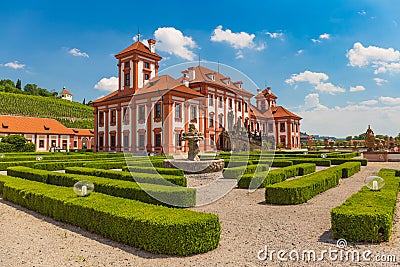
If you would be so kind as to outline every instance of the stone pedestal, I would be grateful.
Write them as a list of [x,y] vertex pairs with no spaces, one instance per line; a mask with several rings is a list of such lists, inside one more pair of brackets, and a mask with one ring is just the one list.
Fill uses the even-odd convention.
[[181,169],[186,173],[205,173],[216,172],[221,171],[224,167],[224,161],[223,159],[211,160],[206,159],[204,160],[196,161],[192,161],[184,159],[166,159],[163,163],[164,168],[174,168]]

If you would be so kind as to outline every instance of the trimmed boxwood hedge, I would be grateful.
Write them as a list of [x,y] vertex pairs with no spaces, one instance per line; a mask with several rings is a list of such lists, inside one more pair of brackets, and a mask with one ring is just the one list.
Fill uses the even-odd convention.
[[400,178],[395,176],[395,170],[381,169],[378,175],[385,180],[385,186],[378,191],[372,191],[365,186],[359,191],[346,200],[343,204],[331,210],[331,228],[335,239],[343,238],[351,242],[376,242],[389,241],[392,230],[392,225],[396,206],[396,202],[400,187]]
[[254,164],[254,165],[243,166],[228,168],[224,168],[223,171],[223,177],[229,179],[239,179],[242,175],[247,174],[253,174],[256,172],[263,172],[269,170],[269,165],[265,164],[265,165],[258,164]]
[[315,166],[324,166],[328,167],[331,166],[331,160],[318,158],[287,158],[289,159],[285,159],[285,160],[294,162],[293,163],[293,165],[305,163],[313,163],[317,165]]
[[318,194],[338,185],[339,181],[343,174],[343,169],[345,168],[352,169],[347,172],[351,173],[354,168],[354,165],[361,165],[357,162],[349,162],[333,167],[296,179],[282,182],[266,186],[265,195],[266,202],[270,204],[280,204],[287,205],[304,203]]
[[168,186],[142,183],[139,185],[134,182],[92,176],[62,173],[58,173],[42,170],[33,169],[20,166],[15,167],[11,167],[7,169],[7,175],[46,183],[55,185],[72,187],[77,182],[81,180],[89,180],[93,182],[97,192],[124,198],[135,199],[146,203],[171,206],[188,207],[194,206],[196,197],[195,195],[196,191],[195,189],[176,186]]
[[178,176],[184,176],[184,171],[180,169],[172,168],[163,168],[145,167],[141,166],[131,167],[125,166],[121,169],[124,171],[136,172],[141,173],[162,174]]
[[187,186],[187,179],[183,176],[176,176],[161,174],[163,175],[157,174],[140,173],[132,172],[125,172],[109,170],[81,167],[67,167],[64,172],[69,173],[87,175],[107,178],[114,179],[130,181],[134,181],[142,183],[149,183],[154,184],[169,185],[173,184],[185,187]]
[[333,158],[329,158],[329,161],[330,159],[332,165],[339,165],[348,162],[360,162],[362,166],[367,166],[368,160],[366,159],[360,159],[362,158],[356,159],[349,159]]
[[71,224],[119,242],[146,250],[153,253],[184,256],[206,252],[216,248],[219,243],[221,228],[218,216],[184,209],[178,209],[152,205],[133,200],[110,196],[94,192],[86,197],[77,197],[70,188],[55,186],[7,176],[0,176],[0,191],[3,195],[3,199],[51,217],[57,220]]
[[281,168],[279,169],[261,172],[257,172],[253,174],[246,174],[242,176],[238,182],[238,187],[244,189],[256,189],[252,187],[254,187],[258,184],[258,188],[263,188],[267,185],[276,183],[281,182],[291,177],[298,176],[302,176],[316,171],[316,165],[311,163],[303,163],[305,164],[300,164]]

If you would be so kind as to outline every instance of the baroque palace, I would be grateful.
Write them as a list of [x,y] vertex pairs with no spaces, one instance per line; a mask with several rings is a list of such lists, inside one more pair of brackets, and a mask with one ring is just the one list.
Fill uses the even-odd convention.
[[272,93],[269,87],[264,90],[258,90],[255,99],[256,106],[251,104],[251,99],[254,95],[242,87],[243,83],[239,81],[234,81],[218,72],[199,65],[182,70],[182,76],[176,79],[168,75],[158,75],[159,61],[163,58],[155,52],[155,40],[149,39],[147,47],[139,40],[116,55],[118,62],[119,84],[114,92],[93,102],[95,127],[95,151],[127,151],[135,153],[159,153],[172,154],[187,151],[187,147],[181,139],[182,133],[187,132],[189,124],[193,124],[205,138],[199,145],[201,151],[217,150],[237,150],[244,149],[243,145],[236,145],[228,139],[240,132],[249,139],[263,140],[268,143],[270,147],[280,146],[288,149],[300,149],[300,117],[281,106],[276,105],[277,96]]

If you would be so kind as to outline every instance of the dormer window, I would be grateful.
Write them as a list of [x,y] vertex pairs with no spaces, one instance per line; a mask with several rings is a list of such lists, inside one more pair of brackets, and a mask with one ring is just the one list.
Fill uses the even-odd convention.
[[205,75],[210,79],[210,80],[215,81],[215,74],[213,73],[209,73]]
[[220,80],[222,81],[222,82],[227,85],[230,85],[230,77],[226,77]]
[[233,83],[237,88],[241,89],[242,87],[242,83],[243,85],[242,81],[238,81]]
[[148,62],[144,62],[144,68],[149,69],[150,69],[150,64]]
[[50,131],[50,127],[46,127],[44,124],[44,130],[48,131],[49,129]]
[[2,125],[3,130],[4,129],[8,129],[8,125],[5,125],[3,122]]

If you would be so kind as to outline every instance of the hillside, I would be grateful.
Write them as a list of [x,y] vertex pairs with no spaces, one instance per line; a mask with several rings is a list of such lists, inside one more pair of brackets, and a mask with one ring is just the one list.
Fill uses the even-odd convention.
[[85,128],[87,129],[94,128],[93,107],[87,106],[79,103],[67,101],[62,99],[38,96],[0,92],[0,115],[14,115],[52,118],[58,120],[67,127],[72,128]]

